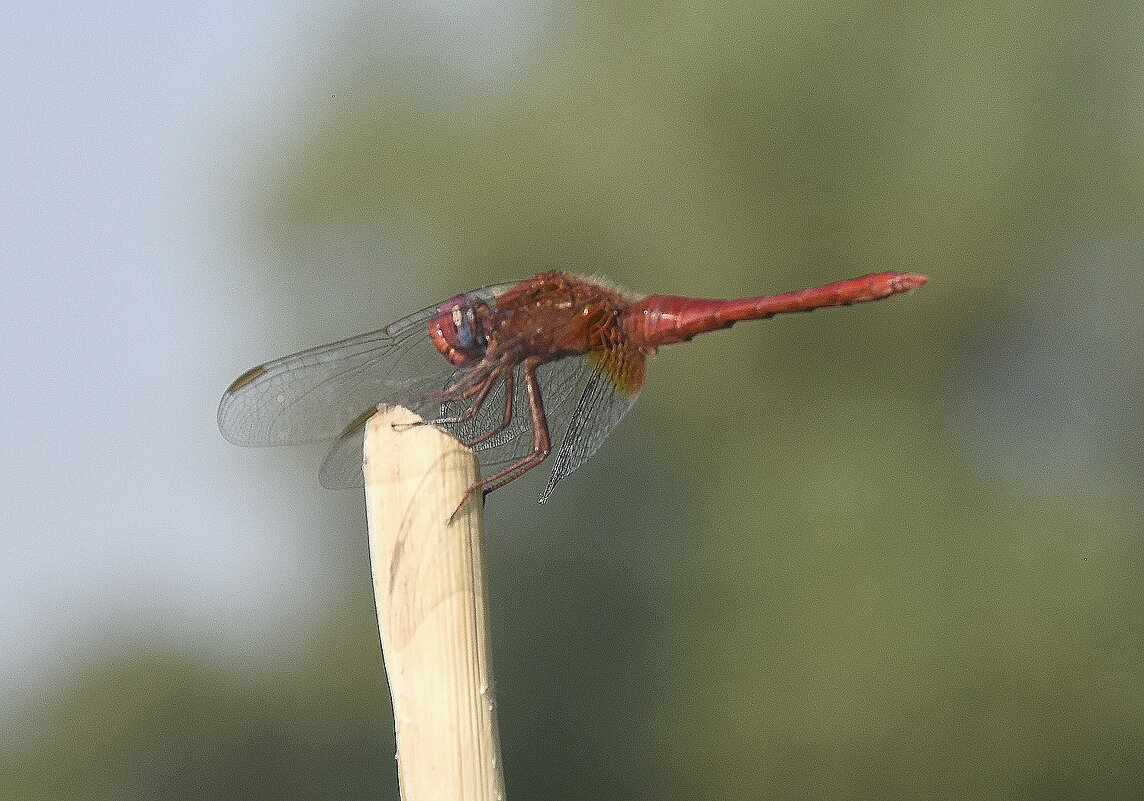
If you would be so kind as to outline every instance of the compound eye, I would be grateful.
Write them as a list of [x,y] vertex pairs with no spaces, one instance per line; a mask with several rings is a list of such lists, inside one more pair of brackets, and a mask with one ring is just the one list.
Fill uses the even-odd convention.
[[471,351],[476,346],[475,320],[471,306],[456,305],[452,310],[453,333],[455,334],[456,342],[455,347],[464,351]]
[[487,337],[484,332],[472,301],[468,296],[462,294],[454,297],[438,308],[437,313],[429,321],[429,334],[435,346],[451,363],[461,366],[478,361],[483,357],[487,347]]

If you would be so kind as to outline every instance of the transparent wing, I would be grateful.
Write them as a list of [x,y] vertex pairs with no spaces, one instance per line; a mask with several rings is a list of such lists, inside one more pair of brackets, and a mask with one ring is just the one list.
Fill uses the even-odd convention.
[[[585,357],[569,357],[542,365],[537,372],[546,411],[546,419],[553,442],[559,442],[568,426],[576,405],[593,372],[593,365]],[[520,365],[514,369],[511,422],[506,428],[474,446],[483,474],[487,476],[522,459],[533,451],[535,438]],[[363,475],[361,469],[364,427],[364,423],[344,434],[335,444],[324,460],[320,472],[322,486],[335,489],[363,486]],[[471,442],[504,422],[506,383],[503,376],[491,390],[479,412],[468,420],[456,423],[443,423],[438,426],[465,442]],[[442,406],[424,405],[416,410],[428,419],[440,417],[459,417],[467,407],[460,403],[450,402]]]
[[634,404],[643,379],[645,362],[642,354],[617,351],[608,354],[597,360],[578,402],[569,419],[553,464],[552,474],[539,499],[540,503],[546,502],[557,483],[590,459]]
[[[592,366],[585,357],[574,356],[543,364],[536,370],[544,406],[546,422],[552,442],[559,442],[567,429],[578,399],[592,374]],[[522,367],[517,366],[514,379],[513,419],[508,429],[479,444],[475,448],[485,474],[490,474],[519,461],[533,452],[535,445],[535,437],[526,393]],[[495,411],[490,408],[487,413],[498,421],[503,420],[503,401]]]
[[[434,346],[428,334],[428,321],[437,313],[434,305],[380,330],[271,361],[245,373],[224,394],[218,410],[218,425],[223,435],[233,443],[243,445],[270,445],[293,444],[339,437],[349,425],[380,403],[413,405],[420,396],[442,389],[457,370]],[[488,302],[517,282],[507,282],[469,293]]]

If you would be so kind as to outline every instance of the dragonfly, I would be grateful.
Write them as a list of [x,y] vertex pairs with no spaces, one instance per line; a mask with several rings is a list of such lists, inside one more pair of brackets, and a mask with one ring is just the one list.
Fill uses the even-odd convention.
[[878,300],[923,286],[927,276],[887,271],[776,295],[734,300],[708,300],[666,295],[635,296],[601,281],[554,270],[521,280],[497,284],[457,295],[374,332],[296,353],[252,368],[236,379],[223,394],[216,417],[221,433],[229,442],[250,447],[335,440],[318,473],[322,485],[333,489],[363,486],[362,451],[365,424],[381,404],[405,406],[475,450],[483,475],[465,494],[487,493],[511,483],[543,463],[559,442],[550,477],[538,500],[545,504],[557,483],[588,461],[629,411],[643,383],[647,358],[660,348],[744,321]]

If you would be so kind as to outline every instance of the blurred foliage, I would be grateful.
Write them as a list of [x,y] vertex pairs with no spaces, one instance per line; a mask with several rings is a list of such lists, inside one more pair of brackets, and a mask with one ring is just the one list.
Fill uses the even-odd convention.
[[[459,290],[556,267],[605,275],[647,292],[717,296],[778,291],[886,268],[933,275],[924,291],[882,304],[739,328],[657,356],[641,403],[600,454],[541,511],[528,501],[536,482],[492,496],[488,514],[495,659],[510,798],[1135,798],[1144,761],[1144,562],[1141,550],[1141,353],[1144,16],[1134,4],[770,4],[586,3],[561,8],[534,26],[534,41],[490,66],[467,49],[383,11],[347,22],[343,67],[303,135],[266,162],[262,217],[299,263],[345,239],[399,230],[421,266],[381,282],[428,303]],[[0,798],[397,797],[390,725],[366,585],[331,608],[319,642],[300,645],[296,665],[223,676],[193,659],[126,652],[115,665],[95,667],[33,713],[47,738],[18,743],[0,766]],[[313,267],[369,291],[380,284],[364,258],[347,280],[334,256]]]

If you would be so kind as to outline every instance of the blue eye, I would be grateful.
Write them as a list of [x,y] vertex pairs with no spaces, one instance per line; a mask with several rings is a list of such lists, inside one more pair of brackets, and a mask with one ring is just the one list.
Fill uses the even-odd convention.
[[459,366],[473,363],[482,360],[488,347],[488,338],[481,320],[471,299],[464,295],[458,295],[439,307],[437,313],[429,322],[429,332],[434,345],[450,362]]
[[467,352],[472,351],[477,345],[476,322],[471,304],[456,306],[452,311],[452,319],[455,338],[454,347],[459,350]]

